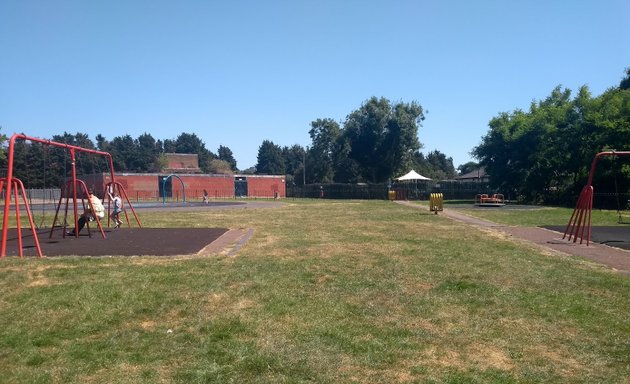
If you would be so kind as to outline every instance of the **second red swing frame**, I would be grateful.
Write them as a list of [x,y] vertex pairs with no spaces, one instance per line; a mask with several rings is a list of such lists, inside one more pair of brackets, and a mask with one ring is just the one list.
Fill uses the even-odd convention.
[[564,232],[563,239],[567,238],[568,241],[576,242],[579,236],[581,245],[585,237],[586,239],[586,245],[590,245],[591,233],[591,223],[593,203],[593,198],[594,190],[592,184],[596,169],[596,165],[599,158],[613,156],[630,156],[630,151],[605,151],[597,154],[594,158],[592,162],[587,183],[580,194],[575,208]]

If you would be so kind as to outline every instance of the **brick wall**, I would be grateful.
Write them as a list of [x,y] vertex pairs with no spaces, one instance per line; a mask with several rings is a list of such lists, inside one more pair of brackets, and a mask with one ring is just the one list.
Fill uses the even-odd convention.
[[273,198],[277,192],[279,197],[286,197],[286,189],[285,178],[281,176],[247,176],[248,197],[262,197]]
[[[202,200],[204,189],[208,192],[209,198],[234,198],[234,177],[230,175],[223,176],[221,175],[179,175],[186,189],[186,194],[187,200]],[[172,189],[174,198],[178,193],[182,194],[182,187],[180,182],[174,180],[172,183]]]
[[[181,184],[185,187],[186,201],[202,200],[204,190],[208,191],[208,195],[210,199],[223,198],[235,198],[235,175],[182,174],[171,176],[170,182],[172,200],[183,200],[184,191]],[[121,173],[115,175],[116,182],[121,183],[130,200],[163,200],[160,191],[162,180],[169,175],[156,173],[148,174]],[[278,197],[286,197],[286,188],[284,176],[264,176],[249,175],[240,177],[245,177],[247,181],[247,196],[255,198],[274,198],[277,191]],[[85,181],[88,188],[94,186],[98,196],[104,196],[104,185],[111,181],[110,174],[96,174],[94,175],[84,175],[80,178]]]

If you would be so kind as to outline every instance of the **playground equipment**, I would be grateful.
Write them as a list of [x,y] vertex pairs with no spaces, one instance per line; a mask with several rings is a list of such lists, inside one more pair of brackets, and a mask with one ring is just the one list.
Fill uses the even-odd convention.
[[486,207],[496,207],[505,206],[504,194],[495,194],[490,195],[486,194],[477,194],[475,198],[475,206]]
[[162,184],[163,204],[167,203],[166,202],[167,195],[166,186],[167,181],[173,177],[177,178],[181,184],[182,185],[183,197],[183,202],[186,203],[185,185],[181,178],[177,175],[175,174],[171,174],[163,178]]
[[443,211],[443,194],[441,193],[431,193],[429,203],[430,211],[435,213],[437,215],[439,211]]
[[[83,180],[69,180],[64,184],[56,210],[55,216],[49,234],[49,238],[52,238],[55,228],[62,228],[62,235],[65,239],[67,230],[67,220],[66,220],[70,202],[74,197],[77,190],[81,191],[75,195],[80,197],[82,207],[84,212],[88,211],[95,212],[92,202],[89,196],[89,191]],[[59,211],[65,198],[65,213],[63,223],[60,225],[56,225],[59,218]],[[103,238],[107,238],[106,237],[99,219],[97,215],[92,215],[93,219],[95,220]],[[86,224],[88,235],[91,238],[91,233],[89,221],[87,219]],[[73,200],[73,205],[78,206],[77,200]],[[75,231],[74,237],[79,237],[78,231]],[[74,228],[78,227],[76,221]],[[75,217],[77,216],[75,208]]]
[[580,238],[580,244],[582,244],[586,234],[586,245],[590,245],[591,231],[591,222],[593,202],[593,196],[594,190],[592,184],[593,179],[596,169],[597,159],[609,156],[630,156],[630,151],[605,151],[597,154],[594,158],[592,162],[587,183],[581,192],[577,201],[575,208],[564,232],[563,239],[567,238],[568,241],[576,242],[578,237]]
[[[7,239],[10,209],[12,197],[15,197],[16,215],[16,220],[18,228],[18,242],[20,249],[20,257],[22,257],[22,235],[20,226],[19,195],[20,191],[22,196],[33,235],[37,248],[38,257],[42,257],[42,253],[33,220],[32,214],[27,201],[23,185],[21,181],[13,177],[15,142],[19,139],[43,144],[49,146],[53,146],[63,148],[70,153],[71,159],[71,179],[66,184],[70,183],[70,187],[66,189],[65,193],[67,197],[65,209],[64,227],[66,226],[69,202],[69,198],[72,197],[74,216],[74,227],[78,228],[78,221],[80,214],[78,208],[77,197],[82,196],[87,197],[87,189],[82,181],[77,180],[76,165],[76,152],[86,153],[105,157],[108,162],[109,172],[113,184],[115,181],[114,170],[112,157],[109,153],[56,142],[28,136],[23,134],[15,134],[9,139],[7,175],[0,183],[0,192],[4,191],[6,186],[2,227],[2,238],[0,248],[0,258],[4,258],[6,254]],[[55,222],[52,224],[54,229],[63,196],[63,193],[57,208]],[[132,208],[133,213],[139,226],[141,226],[139,219]],[[81,196],[77,194],[77,185],[79,185],[82,193]],[[97,222],[101,231],[103,238],[105,238],[105,234],[100,226],[100,222]],[[116,183],[120,190],[124,192],[121,185]],[[82,202],[83,208],[85,208],[85,201]],[[78,232],[74,235],[78,238]],[[18,191],[18,187],[22,188]],[[129,206],[131,205],[127,199]]]
[[[41,257],[41,248],[38,239],[35,224],[32,217],[22,181],[13,177],[9,183],[8,178],[0,178],[0,191],[3,191],[6,183],[7,191],[5,195],[5,201],[9,201],[12,193],[15,198],[15,210],[18,238],[19,256],[23,258],[23,247],[21,227],[20,216],[20,205],[18,196],[21,194],[28,218],[30,226],[35,242],[35,244],[39,257]],[[3,231],[3,246],[6,241],[7,234]],[[5,215],[6,217],[6,210]]]

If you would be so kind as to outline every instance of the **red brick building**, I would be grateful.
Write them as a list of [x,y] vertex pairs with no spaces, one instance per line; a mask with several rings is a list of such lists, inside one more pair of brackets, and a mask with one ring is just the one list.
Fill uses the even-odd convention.
[[[165,153],[166,164],[160,173],[115,173],[115,181],[122,185],[131,200],[161,200],[165,197],[169,200],[184,201],[202,200],[205,190],[210,199],[242,197],[257,198],[279,198],[286,197],[285,177],[280,175],[240,175],[202,174],[198,164],[198,155],[194,154]],[[94,188],[97,194],[103,197],[105,185],[111,181],[111,176],[108,172],[88,175],[82,175],[81,178],[89,188]]]
[[[129,198],[133,200],[161,200],[165,195],[168,200],[186,201],[201,200],[205,190],[210,198],[233,198],[237,197],[260,198],[281,198],[286,197],[286,190],[285,177],[277,175],[225,175],[203,174],[178,174],[156,173],[143,174],[139,173],[115,173],[115,181],[121,183]],[[111,181],[111,176],[107,173],[100,174],[84,175],[80,178],[90,187],[94,187],[98,195],[103,195],[105,185]]]

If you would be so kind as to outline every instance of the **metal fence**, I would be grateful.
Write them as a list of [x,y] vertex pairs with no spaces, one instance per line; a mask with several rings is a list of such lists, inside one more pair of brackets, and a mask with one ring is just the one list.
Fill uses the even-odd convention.
[[425,181],[398,183],[389,184],[385,183],[377,184],[312,184],[304,186],[287,186],[287,197],[300,198],[358,199],[388,199],[388,191],[394,191],[397,200],[428,200],[431,193],[442,193],[445,199],[466,199],[473,200],[478,193],[501,193],[491,189],[487,183],[454,181],[448,180],[446,181]]
[[387,199],[388,188],[388,184],[312,184],[303,186],[287,186],[286,193],[287,197],[302,198],[316,198],[339,199],[379,199],[383,200]]
[[593,209],[602,209],[613,210],[626,211],[630,210],[630,193],[594,193],[593,198]]
[[[36,201],[39,202],[49,202],[58,201],[61,195],[61,190],[58,188],[48,188],[46,189],[25,189],[26,199],[30,202]],[[0,199],[4,200],[6,195],[6,190],[3,189],[0,193]]]

